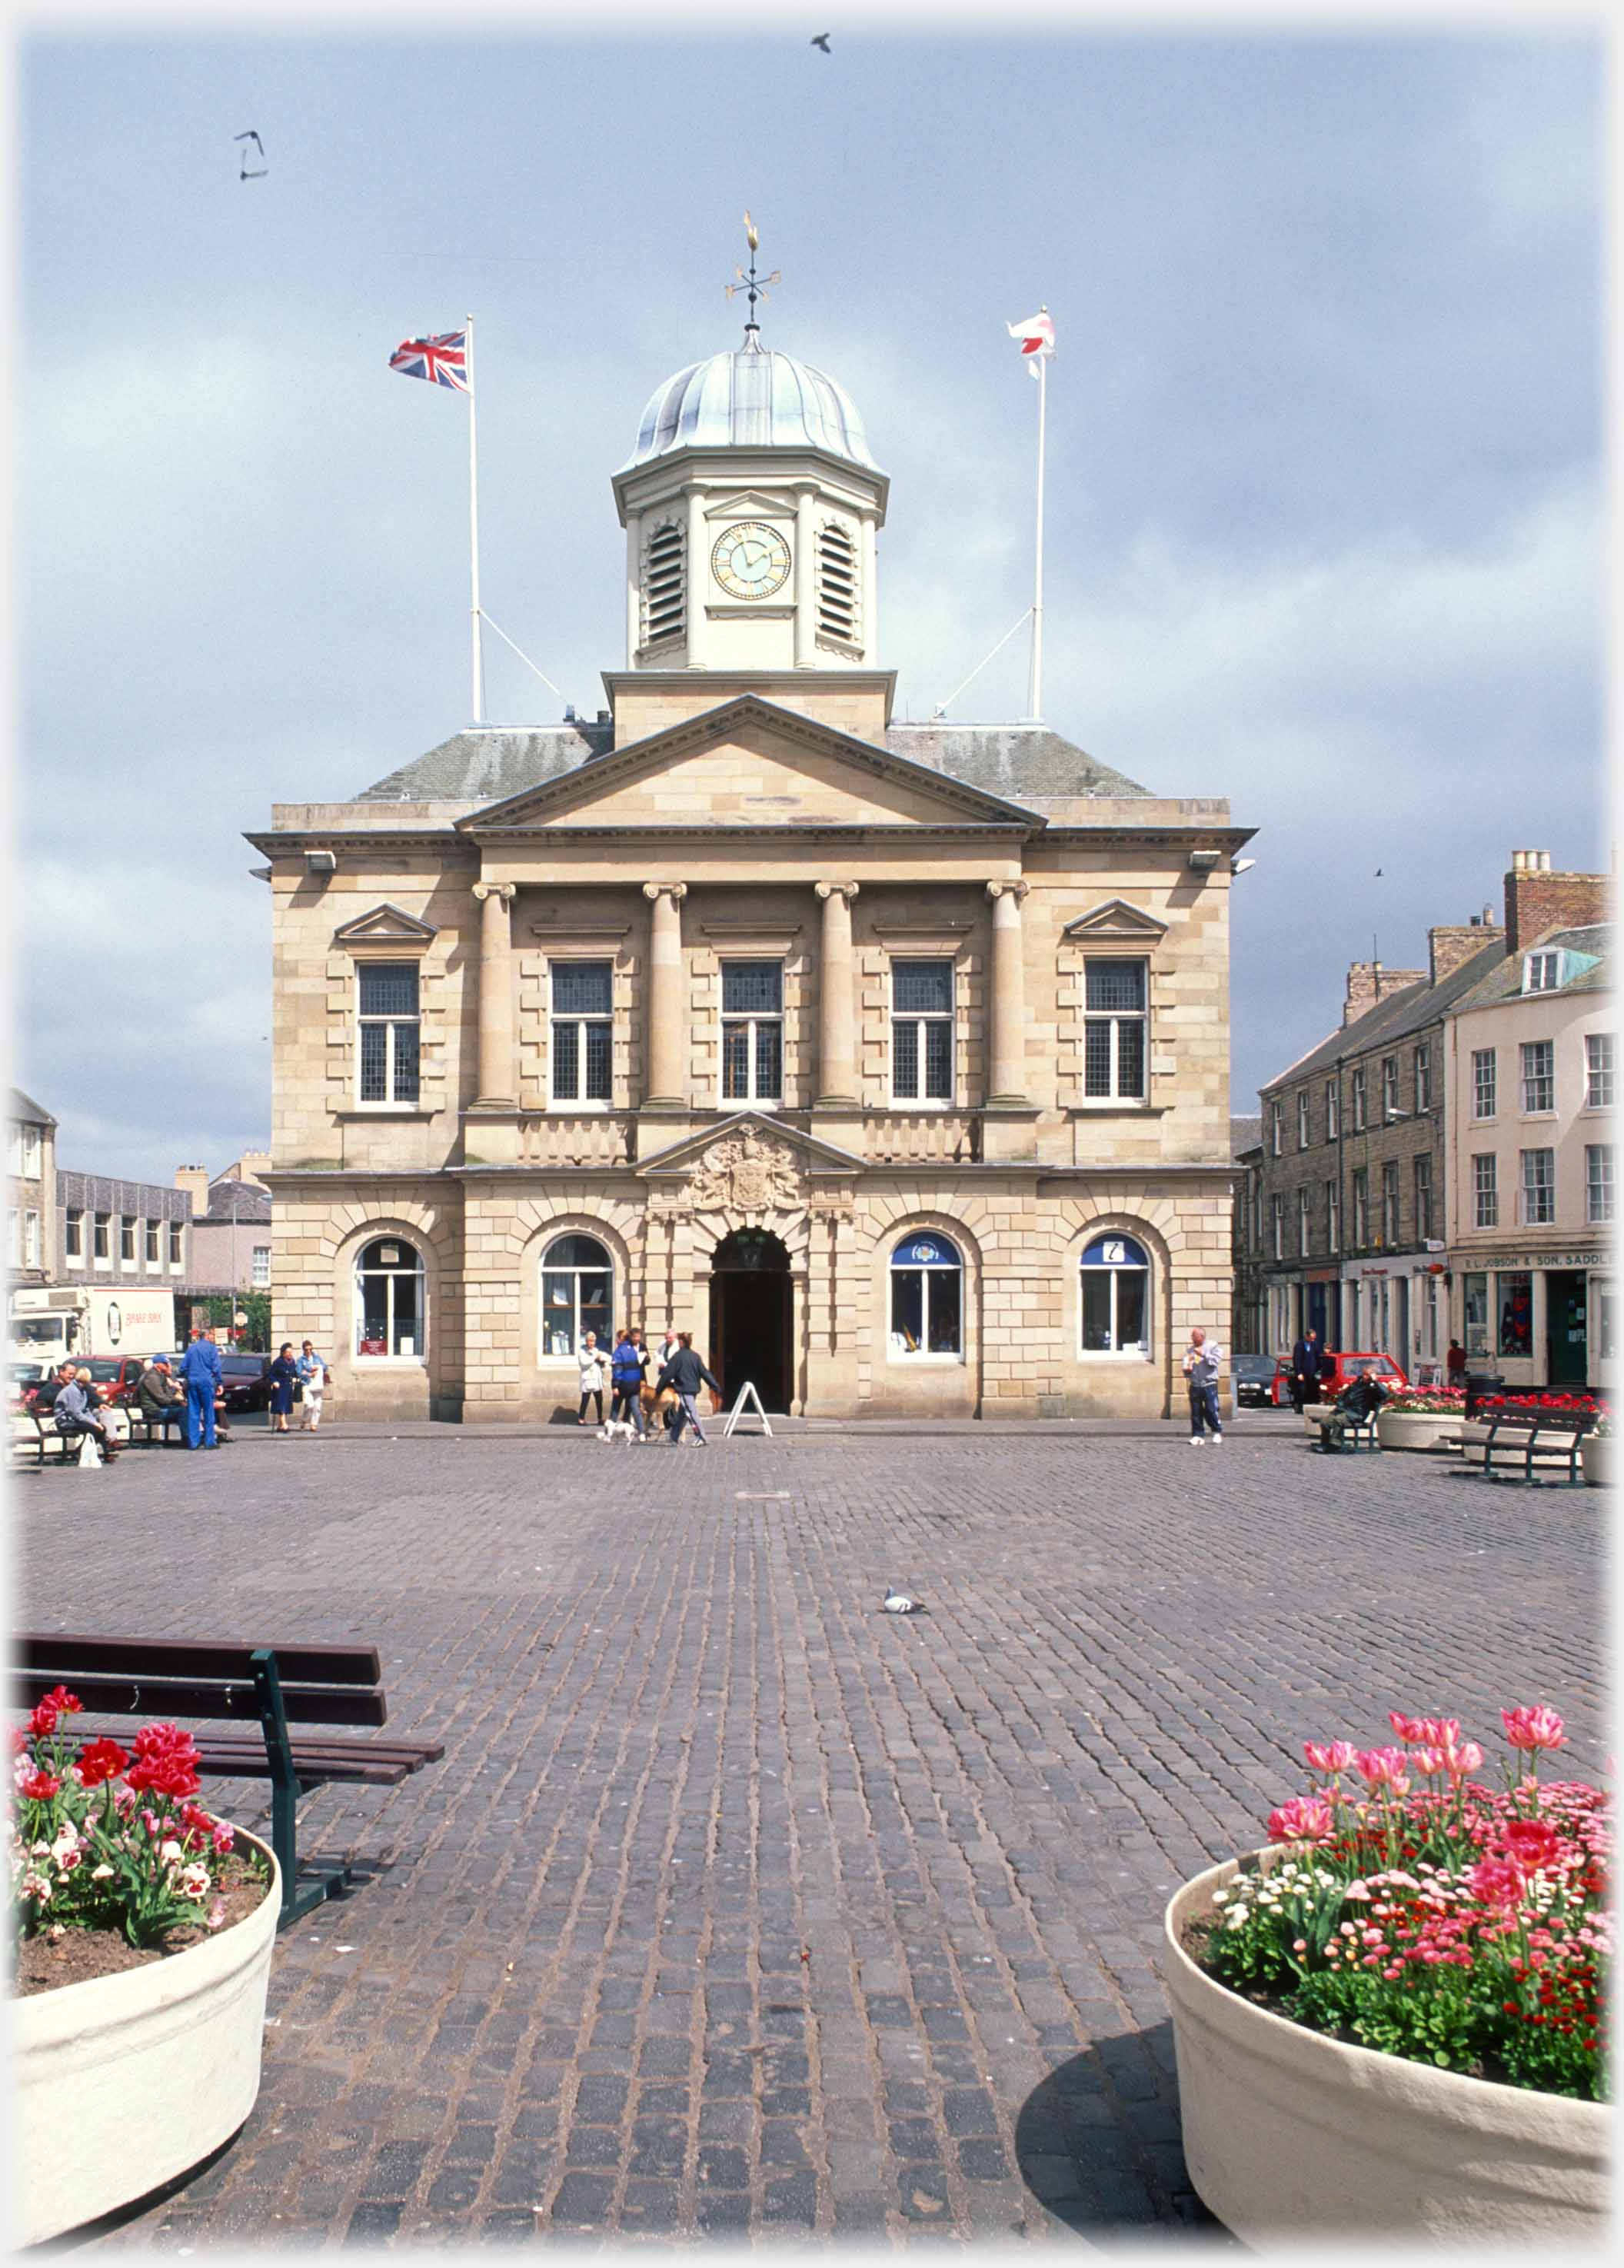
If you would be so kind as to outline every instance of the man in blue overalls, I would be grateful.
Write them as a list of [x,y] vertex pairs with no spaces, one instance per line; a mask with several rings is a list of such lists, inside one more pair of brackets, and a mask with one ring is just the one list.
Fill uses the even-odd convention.
[[221,1358],[210,1331],[204,1331],[190,1344],[181,1362],[179,1374],[187,1389],[186,1430],[187,1449],[198,1448],[201,1421],[203,1447],[216,1448],[216,1397],[222,1374]]

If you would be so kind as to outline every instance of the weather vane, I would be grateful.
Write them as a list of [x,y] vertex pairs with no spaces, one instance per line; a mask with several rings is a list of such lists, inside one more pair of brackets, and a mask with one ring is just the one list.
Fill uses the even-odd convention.
[[749,270],[735,266],[735,281],[724,288],[730,299],[741,291],[747,294],[750,311],[746,331],[760,330],[754,315],[757,300],[767,300],[769,287],[781,282],[781,271],[775,269],[766,276],[757,276],[755,255],[759,249],[759,235],[747,209],[744,215],[746,236],[753,257]]

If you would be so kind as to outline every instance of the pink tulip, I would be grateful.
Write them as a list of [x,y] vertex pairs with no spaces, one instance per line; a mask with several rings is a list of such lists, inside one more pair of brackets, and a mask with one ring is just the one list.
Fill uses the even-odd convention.
[[1268,1824],[1270,1839],[1281,1842],[1315,1842],[1329,1837],[1333,1824],[1331,1808],[1320,1795],[1292,1798],[1269,1814]]
[[1425,1721],[1419,1719],[1407,1717],[1395,1711],[1389,1712],[1389,1721],[1396,1735],[1402,1741],[1407,1742],[1421,1741],[1428,1737]]
[[1482,1749],[1476,1742],[1467,1742],[1458,1747],[1452,1744],[1445,1745],[1444,1759],[1450,1776],[1459,1781],[1481,1769],[1484,1760]]
[[1507,1739],[1514,1749],[1531,1751],[1555,1750],[1567,1743],[1562,1719],[1554,1711],[1542,1705],[1522,1705],[1511,1710],[1503,1710],[1502,1714]]
[[1317,1771],[1335,1774],[1348,1769],[1355,1763],[1356,1752],[1352,1743],[1340,1740],[1326,1743],[1310,1742],[1304,1742],[1304,1752],[1307,1763]]
[[1557,1858],[1560,1844],[1555,1830],[1545,1820],[1517,1819],[1508,1822],[1502,1835],[1508,1857],[1526,1874],[1549,1865]]
[[1459,1742],[1461,1728],[1459,1721],[1451,1719],[1429,1719],[1422,1720],[1422,1736],[1428,1744],[1446,1749]]
[[1518,1866],[1504,1860],[1488,1859],[1481,1861],[1470,1870],[1467,1880],[1475,1896],[1485,1905],[1510,1910],[1518,1905],[1524,1894],[1524,1876]]
[[1401,1749],[1389,1748],[1357,1752],[1355,1760],[1357,1770],[1370,1786],[1388,1786],[1401,1793],[1399,1785],[1408,1760]]

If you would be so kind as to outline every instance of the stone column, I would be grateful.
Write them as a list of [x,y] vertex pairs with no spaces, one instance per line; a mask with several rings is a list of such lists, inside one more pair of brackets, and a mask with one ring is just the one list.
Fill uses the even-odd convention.
[[686,644],[687,668],[706,666],[709,630],[705,604],[710,590],[710,530],[705,516],[705,492],[696,486],[687,490],[687,569],[685,582]]
[[515,884],[481,881],[473,886],[473,894],[481,908],[478,999],[478,1083],[476,1108],[517,1108],[515,1066],[510,906],[515,895]]
[[854,882],[819,882],[815,889],[823,904],[821,941],[818,975],[819,1005],[818,1092],[818,1104],[855,1104],[857,1095],[853,1013],[854,975],[851,905],[861,886]]
[[796,668],[810,668],[816,666],[817,603],[816,599],[816,543],[814,517],[816,490],[809,485],[797,488],[794,572],[795,612],[793,655]]
[[1025,1058],[1024,963],[1020,905],[1030,886],[1024,881],[990,881],[986,887],[993,906],[990,1001],[990,1074],[988,1099],[989,1103],[1025,1105]]
[[680,904],[687,894],[686,883],[650,883],[643,885],[644,895],[652,902],[651,939],[647,992],[646,1056],[647,1082],[644,1103],[680,1104],[687,1099],[685,1067],[689,1018],[684,994]]

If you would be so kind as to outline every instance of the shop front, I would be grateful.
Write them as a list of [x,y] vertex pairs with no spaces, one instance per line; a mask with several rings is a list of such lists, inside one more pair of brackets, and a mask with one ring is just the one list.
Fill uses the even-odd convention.
[[1538,1252],[1523,1248],[1454,1254],[1454,1278],[1459,1314],[1459,1332],[1472,1366],[1500,1373],[1510,1385],[1579,1391],[1601,1386],[1603,1366],[1613,1360],[1616,1345],[1616,1306],[1608,1252],[1587,1248]]
[[1349,1350],[1385,1352],[1415,1384],[1439,1382],[1448,1345],[1448,1291],[1444,1264],[1439,1247],[1413,1254],[1388,1255],[1378,1260],[1348,1262],[1343,1268],[1341,1291],[1342,1336],[1341,1344]]

